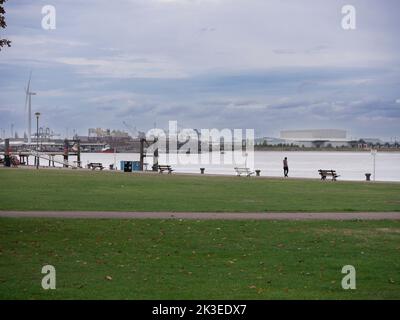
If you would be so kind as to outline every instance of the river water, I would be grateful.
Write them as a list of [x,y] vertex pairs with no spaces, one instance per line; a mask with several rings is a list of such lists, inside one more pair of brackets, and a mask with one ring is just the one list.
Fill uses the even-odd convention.
[[[337,171],[341,180],[365,180],[365,173],[369,173],[373,174],[373,156],[368,152],[308,152],[294,151],[288,152],[266,151],[256,151],[254,157],[254,167],[251,162],[247,163],[248,167],[261,170],[261,176],[279,177],[283,175],[282,161],[284,157],[288,157],[289,169],[289,177],[319,178],[318,169],[333,169]],[[376,164],[375,169],[377,181],[400,181],[400,152],[381,152],[376,155]],[[82,153],[81,158],[83,167],[90,162],[101,162],[107,170],[110,164],[116,164],[117,168],[120,169],[120,161],[139,161],[139,153],[119,153],[115,154],[97,153]],[[223,165],[215,165],[191,164],[189,165],[172,165],[175,172],[190,173],[200,173],[200,167],[204,167],[207,174],[214,174],[235,175],[234,169],[235,165],[231,164]],[[145,159],[151,169],[152,161],[152,156]],[[42,160],[40,165],[48,165],[48,161]],[[159,164],[167,164],[160,161]],[[75,156],[70,159],[75,160]]]

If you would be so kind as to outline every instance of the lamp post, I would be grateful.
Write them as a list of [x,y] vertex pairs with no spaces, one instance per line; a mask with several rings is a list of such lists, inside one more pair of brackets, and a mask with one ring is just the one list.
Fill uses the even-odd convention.
[[39,118],[40,114],[41,113],[37,112],[35,114],[37,122],[37,138],[36,149],[37,153],[36,164],[36,169],[39,169],[39,160],[40,162],[39,153]]
[[373,155],[373,179],[375,182],[376,178],[376,159],[377,151],[376,149],[372,149],[371,152],[372,157]]

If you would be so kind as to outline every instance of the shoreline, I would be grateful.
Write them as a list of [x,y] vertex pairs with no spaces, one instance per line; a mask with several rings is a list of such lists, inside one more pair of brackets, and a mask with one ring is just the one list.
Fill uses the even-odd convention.
[[[266,152],[319,152],[344,152],[365,153],[370,153],[372,149],[365,149],[367,150],[359,149],[314,149],[310,148],[300,149],[290,149],[292,148],[284,149],[286,148],[278,149],[272,149],[274,148],[268,149],[269,148],[263,149],[259,149],[255,148],[254,151],[257,152],[263,151]],[[395,150],[387,149],[377,149],[379,154],[380,153],[400,153],[400,149],[393,149]]]

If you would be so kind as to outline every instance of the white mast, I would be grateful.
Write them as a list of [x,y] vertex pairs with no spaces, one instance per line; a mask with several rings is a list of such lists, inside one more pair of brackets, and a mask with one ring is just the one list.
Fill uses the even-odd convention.
[[32,118],[31,111],[31,97],[32,95],[36,95],[36,93],[32,92],[30,92],[30,85],[32,72],[31,72],[29,77],[27,89],[26,87],[26,93],[25,110],[25,112],[28,106],[28,144],[31,144],[31,122]]

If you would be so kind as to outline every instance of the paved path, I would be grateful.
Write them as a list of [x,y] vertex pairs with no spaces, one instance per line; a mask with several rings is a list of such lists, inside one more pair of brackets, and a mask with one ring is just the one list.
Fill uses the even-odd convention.
[[55,218],[78,218],[127,219],[179,219],[202,220],[400,220],[400,212],[359,212],[337,213],[306,213],[302,212],[296,213],[222,213],[188,212],[101,212],[95,211],[91,212],[83,211],[0,211],[0,217],[32,217]]

